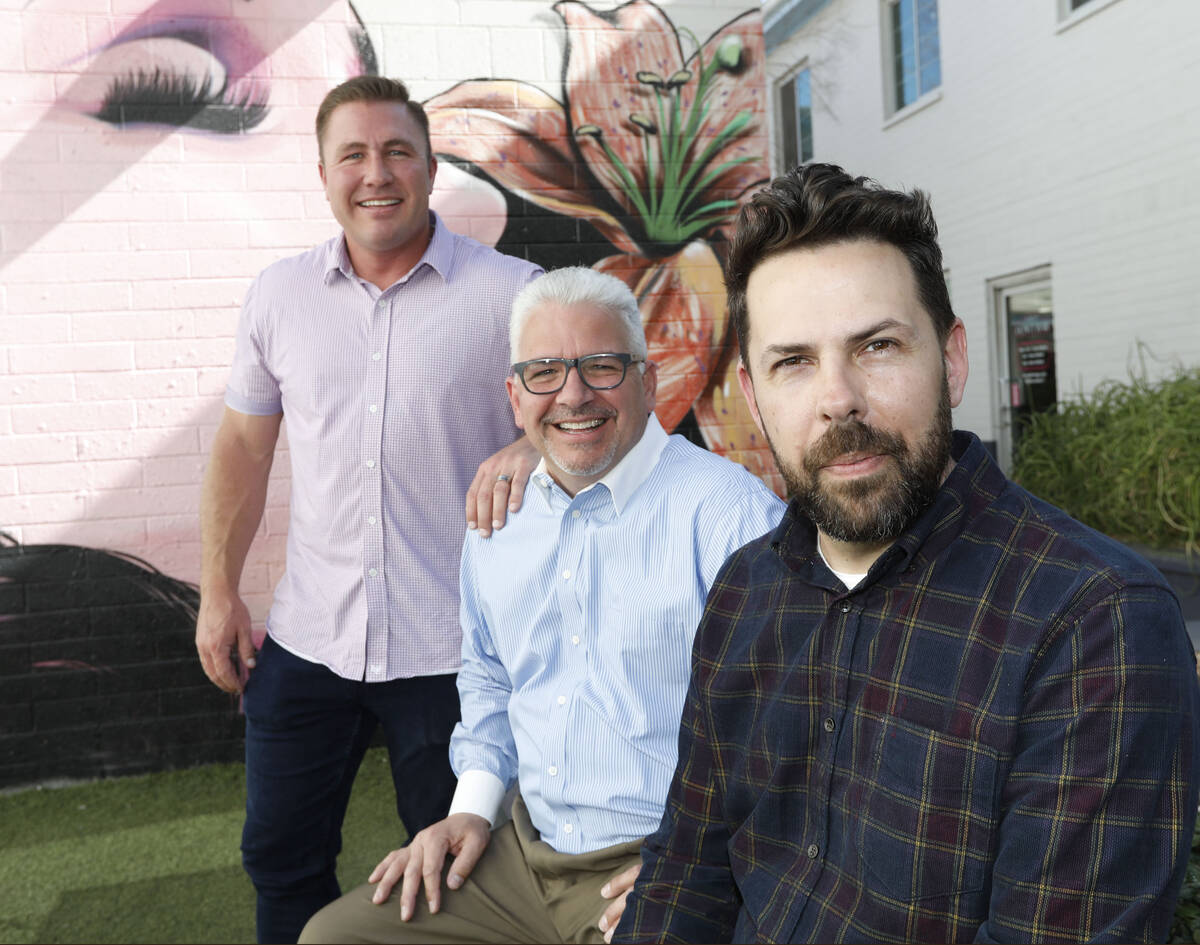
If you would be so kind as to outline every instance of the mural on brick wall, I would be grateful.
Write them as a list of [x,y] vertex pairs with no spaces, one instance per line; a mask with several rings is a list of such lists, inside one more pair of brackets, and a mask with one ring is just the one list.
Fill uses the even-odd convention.
[[[326,89],[351,75],[380,71],[414,79],[371,41],[371,26],[347,0],[115,0],[102,12],[79,0],[28,0],[20,10],[0,13],[0,27],[18,68],[0,66],[8,96],[0,104],[0,261],[4,351],[0,430],[9,446],[0,457],[0,696],[10,723],[0,735],[0,785],[238,757],[235,707],[203,679],[191,643],[199,554],[196,513],[203,465],[219,415],[241,295],[258,269],[336,232],[316,176],[311,117]],[[726,25],[700,37],[646,0],[604,10],[569,0],[546,7],[536,26],[560,42],[561,84],[553,94],[528,81],[465,73],[424,94],[441,167],[432,204],[454,228],[545,266],[586,263],[625,279],[641,301],[652,357],[661,364],[658,412],[665,426],[740,461],[780,486],[733,379],[733,343],[725,315],[720,267],[736,208],[767,177],[763,41],[759,11],[731,10]],[[260,622],[282,568],[288,487],[286,455],[277,458],[266,515],[243,581],[247,602]]]
[[[744,464],[782,490],[768,452],[763,449],[735,380],[736,353],[726,320],[721,270],[725,244],[741,201],[766,181],[765,66],[760,12],[747,11],[701,43],[689,30],[677,28],[663,10],[646,0],[634,0],[605,15],[572,0],[554,5],[567,30],[561,103],[531,83],[493,79],[466,81],[426,102],[436,151],[448,158],[469,161],[507,191],[553,214],[588,223],[600,235],[599,257],[591,265],[626,280],[641,302],[651,357],[661,365],[657,413],[666,430],[699,431],[699,442]],[[499,247],[526,255],[520,237],[505,233]],[[546,266],[576,261],[568,244],[565,257],[538,258]]]

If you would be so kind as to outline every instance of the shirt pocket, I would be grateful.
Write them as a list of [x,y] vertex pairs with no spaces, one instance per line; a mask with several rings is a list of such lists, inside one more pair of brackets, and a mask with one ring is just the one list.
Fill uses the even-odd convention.
[[909,901],[965,894],[981,890],[988,878],[996,817],[997,760],[987,747],[936,731],[890,719],[885,724],[870,767],[856,832],[856,842],[866,886],[896,900]]

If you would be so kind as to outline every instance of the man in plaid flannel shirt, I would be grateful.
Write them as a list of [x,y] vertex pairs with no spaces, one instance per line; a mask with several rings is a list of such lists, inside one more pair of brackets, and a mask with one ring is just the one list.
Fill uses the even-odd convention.
[[740,383],[789,487],[791,506],[777,530],[733,554],[716,580],[698,631],[676,769],[662,823],[644,846],[642,871],[617,932],[617,941],[1164,941],[1188,859],[1197,799],[1198,691],[1194,657],[1177,600],[1159,573],[1136,555],[1009,482],[974,435],[952,431],[950,410],[961,400],[968,368],[964,327],[951,310],[932,216],[924,194],[893,192],[829,165],[808,165],[777,179],[742,211],[727,270],[730,310],[741,345]]

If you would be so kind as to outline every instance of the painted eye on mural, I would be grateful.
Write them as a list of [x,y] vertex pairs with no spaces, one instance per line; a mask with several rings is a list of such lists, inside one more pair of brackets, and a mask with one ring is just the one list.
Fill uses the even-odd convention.
[[260,127],[271,114],[273,99],[281,98],[294,103],[296,80],[329,74],[331,84],[357,74],[376,74],[377,60],[372,43],[352,3],[335,3],[315,16],[297,10],[292,0],[267,0],[233,7],[233,15],[207,15],[200,12],[198,0],[156,0],[131,21],[108,20],[109,36],[66,66],[78,76],[60,100],[82,114],[122,130],[153,126],[224,135],[239,135]]
[[114,126],[159,125],[219,134],[241,134],[259,125],[269,115],[271,86],[267,78],[266,53],[242,23],[228,18],[174,17],[157,20],[140,19],[89,56],[85,67],[68,97],[83,113]]
[[93,117],[113,125],[144,123],[182,127],[225,134],[241,134],[259,125],[269,113],[269,87],[262,81],[231,75],[225,63],[203,46],[208,36],[182,33],[114,43],[98,55],[92,73],[106,78],[107,86]]

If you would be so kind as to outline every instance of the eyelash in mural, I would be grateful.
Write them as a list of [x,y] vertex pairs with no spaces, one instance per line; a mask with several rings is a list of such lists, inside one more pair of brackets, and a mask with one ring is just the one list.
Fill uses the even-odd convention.
[[356,25],[349,28],[351,40],[357,52],[362,70],[362,74],[373,76],[380,75],[377,55],[364,23],[353,2],[349,2],[349,9],[354,18]]
[[228,94],[228,82],[214,90],[211,74],[199,79],[193,75],[168,72],[156,68],[150,72],[141,70],[112,79],[100,108],[93,115],[98,119],[117,126],[135,123],[164,124],[226,134],[244,133],[260,124],[270,111],[265,97],[256,97],[249,91],[239,95]]

